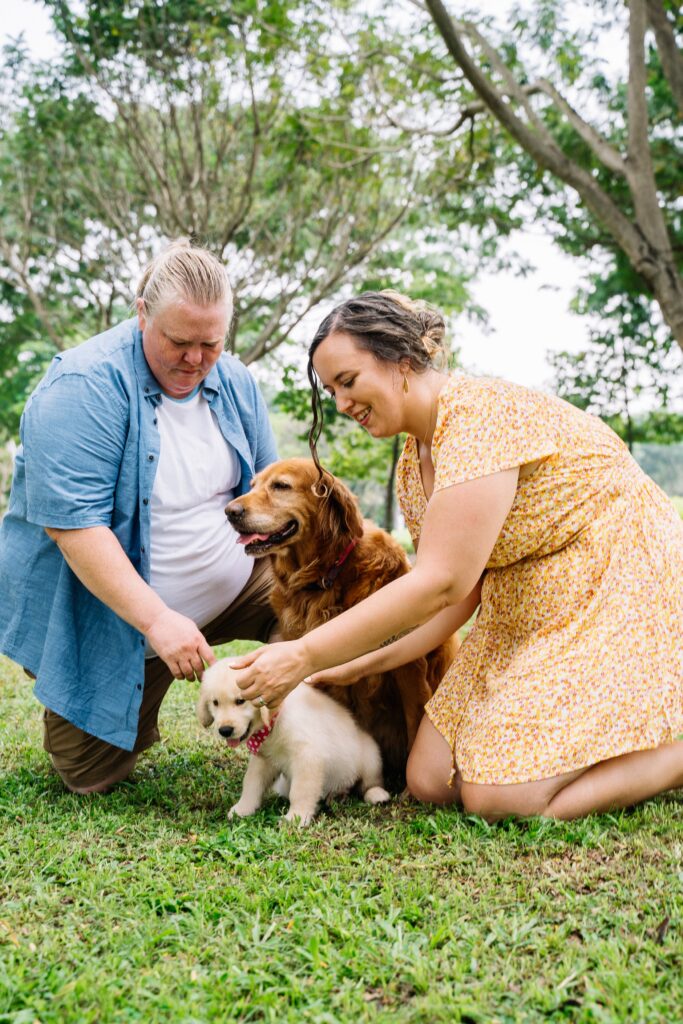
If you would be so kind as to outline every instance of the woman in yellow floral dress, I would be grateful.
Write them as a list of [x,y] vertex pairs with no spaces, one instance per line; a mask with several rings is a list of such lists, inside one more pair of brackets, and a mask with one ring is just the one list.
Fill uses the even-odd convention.
[[[424,801],[460,804],[491,819],[510,814],[540,814],[568,818],[629,805],[683,784],[683,523],[665,494],[642,472],[618,437],[601,421],[556,398],[496,379],[441,373],[436,366],[445,324],[437,311],[393,293],[367,293],[338,306],[320,326],[309,353],[309,376],[317,396],[316,376],[342,411],[376,437],[408,433],[396,476],[399,501],[418,553],[414,570],[300,640],[271,646],[241,659],[243,694],[275,706],[304,677],[350,684],[365,673],[402,664],[434,647],[478,610],[476,620],[426,712],[408,763],[408,787]],[[314,432],[321,419],[320,398],[314,401]]]

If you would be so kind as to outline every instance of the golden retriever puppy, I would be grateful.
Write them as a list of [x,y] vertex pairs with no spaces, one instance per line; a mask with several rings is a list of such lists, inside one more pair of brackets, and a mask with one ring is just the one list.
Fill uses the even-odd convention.
[[[404,550],[389,534],[361,516],[357,500],[343,483],[326,472],[322,481],[327,493],[319,497],[319,474],[311,459],[293,458],[272,464],[255,476],[250,492],[231,501],[225,509],[229,521],[238,533],[247,553],[255,557],[271,556],[275,581],[270,597],[284,639],[295,639],[361,601],[366,596],[411,569]],[[363,678],[351,686],[323,685],[323,689],[351,711],[359,725],[373,736],[381,750],[385,774],[399,791],[405,784],[405,765],[427,702],[454,658],[458,642],[455,636],[426,656],[392,671]]]
[[306,826],[312,821],[321,799],[348,792],[358,783],[366,803],[377,804],[390,800],[389,794],[383,787],[380,750],[374,740],[357,726],[350,713],[321,691],[303,683],[289,694],[274,715],[244,699],[235,681],[235,673],[223,659],[204,672],[196,709],[199,721],[205,728],[212,727],[216,738],[233,748],[246,744],[251,753],[239,801],[229,810],[229,817],[252,815],[259,809],[266,794],[277,781],[276,792],[290,798],[286,819]]

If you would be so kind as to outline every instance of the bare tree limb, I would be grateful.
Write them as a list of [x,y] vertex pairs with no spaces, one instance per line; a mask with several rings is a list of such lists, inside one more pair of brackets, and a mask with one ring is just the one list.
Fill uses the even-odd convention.
[[440,0],[426,0],[426,5],[451,55],[494,116],[521,146],[538,164],[575,189],[588,209],[612,234],[634,268],[649,284],[675,337],[683,350],[683,281],[674,263],[663,214],[658,204],[648,145],[644,69],[645,0],[630,0],[629,150],[627,164],[627,179],[637,212],[636,225],[617,205],[611,197],[588,172],[562,150],[549,133],[539,132],[519,118],[506,99],[503,93],[481,69],[464,46],[459,29]]
[[0,238],[0,249],[7,265],[19,281],[26,292],[37,316],[57,351],[63,351],[65,347],[64,341],[57,333],[39,294],[34,288],[31,281],[31,277],[27,270],[26,266],[19,261],[13,248],[4,238]]
[[663,70],[680,113],[683,117],[683,55],[677,44],[673,27],[660,0],[646,0],[647,15],[649,23],[654,32],[657,46]]
[[540,79],[538,83],[538,89],[546,94],[565,117],[577,133],[592,150],[596,156],[607,168],[625,178],[627,171],[625,162],[620,153],[612,147],[604,137],[591,125],[582,118],[551,83],[546,79]]

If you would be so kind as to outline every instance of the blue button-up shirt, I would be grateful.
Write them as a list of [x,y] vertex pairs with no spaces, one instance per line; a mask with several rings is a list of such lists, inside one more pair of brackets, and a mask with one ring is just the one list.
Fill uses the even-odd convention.
[[[85,731],[128,751],[135,745],[144,678],[144,637],[82,586],[43,528],[76,529],[106,525],[113,531],[140,576],[150,582],[150,501],[160,448],[155,412],[162,392],[144,357],[141,332],[135,320],[130,320],[58,356],[28,402],[21,421],[21,438],[8,511],[0,528],[0,650],[37,676],[35,694],[41,702]],[[225,439],[236,450],[242,473],[237,493],[245,493],[254,474],[278,457],[266,409],[254,379],[238,359],[224,353],[200,385]]]

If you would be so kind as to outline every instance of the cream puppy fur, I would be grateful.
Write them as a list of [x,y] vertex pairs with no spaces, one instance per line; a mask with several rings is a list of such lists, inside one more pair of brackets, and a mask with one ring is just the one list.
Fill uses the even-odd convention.
[[[274,720],[272,730],[264,740],[256,755],[251,754],[239,801],[230,809],[229,816],[245,817],[255,813],[261,805],[265,795],[277,781],[276,792],[289,798],[290,804],[286,819],[307,826],[314,817],[320,801],[326,797],[347,792],[358,782],[366,803],[377,804],[391,799],[383,786],[380,750],[373,738],[358,727],[349,712],[327,695],[306,684],[301,684],[286,697]],[[224,660],[216,663],[204,672],[196,709],[199,721],[205,728],[212,727],[217,739],[235,749],[272,721],[269,712],[244,699],[235,681],[235,673]]]

